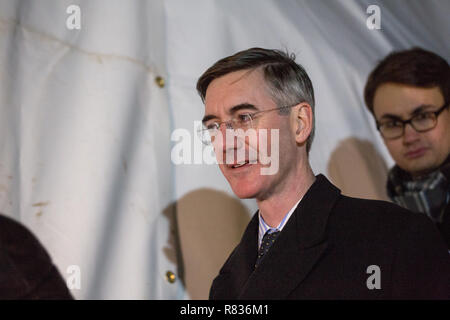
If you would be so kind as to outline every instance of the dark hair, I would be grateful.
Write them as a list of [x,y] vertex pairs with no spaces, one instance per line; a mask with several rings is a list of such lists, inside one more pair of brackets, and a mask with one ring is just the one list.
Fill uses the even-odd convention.
[[[208,86],[213,80],[232,72],[243,70],[250,70],[258,68],[262,68],[264,78],[266,82],[270,94],[274,101],[279,107],[295,105],[302,102],[306,102],[311,106],[313,113],[313,123],[314,121],[314,93],[312,83],[303,67],[299,65],[295,62],[295,55],[277,50],[272,50],[260,48],[252,48],[237,53],[231,56],[219,60],[202,74],[197,83],[197,90],[204,103]],[[314,122],[313,128],[306,144],[306,150],[309,154],[314,134]]]
[[429,88],[438,86],[442,93],[445,101],[448,102],[450,95],[450,67],[446,60],[432,52],[419,48],[411,48],[413,49],[403,51],[393,52],[383,59],[371,73],[368,77],[364,92],[364,97],[366,105],[370,111],[374,114],[373,105],[375,93],[378,87],[383,84],[391,82],[425,88]]

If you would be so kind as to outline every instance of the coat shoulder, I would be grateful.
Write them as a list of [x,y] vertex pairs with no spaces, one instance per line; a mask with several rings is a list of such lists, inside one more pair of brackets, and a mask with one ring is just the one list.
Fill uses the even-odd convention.
[[347,222],[361,227],[366,225],[378,232],[379,227],[387,232],[398,232],[404,229],[410,224],[429,224],[431,223],[427,217],[421,214],[414,213],[395,204],[386,201],[362,199],[358,198],[353,198],[346,196],[341,196],[337,202],[333,211],[334,217],[342,222]]
[[0,299],[72,299],[64,281],[56,268],[53,264],[49,255],[37,238],[26,227],[10,218],[0,214],[0,258],[2,265],[2,271],[0,274]]
[[[3,250],[15,252],[19,254],[22,252],[25,253],[23,250],[27,251],[32,251],[36,252],[38,256],[42,255],[45,259],[49,258],[47,254],[35,236],[25,226],[9,217],[0,214],[0,245]],[[21,248],[22,250],[16,251]]]
[[446,254],[447,250],[444,241],[437,228],[428,217],[422,214],[412,212],[394,204],[384,201],[360,199],[341,196],[335,205],[330,215],[328,225],[328,234],[331,241],[338,245],[366,252],[377,253],[387,259],[394,259],[398,252],[407,250],[403,247],[412,248],[417,248],[416,253],[419,254],[419,249],[437,251]]

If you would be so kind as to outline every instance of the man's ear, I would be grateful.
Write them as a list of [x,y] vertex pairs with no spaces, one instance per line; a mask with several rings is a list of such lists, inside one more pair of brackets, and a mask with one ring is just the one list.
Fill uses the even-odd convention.
[[295,119],[295,130],[296,128],[295,137],[297,144],[302,144],[306,142],[312,130],[313,120],[313,114],[311,106],[305,102],[301,102],[298,106],[294,107]]

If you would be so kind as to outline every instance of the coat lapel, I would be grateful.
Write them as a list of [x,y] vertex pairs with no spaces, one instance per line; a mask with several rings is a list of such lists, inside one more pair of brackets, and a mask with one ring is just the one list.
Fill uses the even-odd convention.
[[335,187],[322,175],[318,175],[316,181],[310,188],[291,217],[283,230],[257,269],[252,272],[241,291],[239,299],[285,299],[303,281],[325,251],[327,247],[326,236],[326,226],[329,214],[340,194],[340,190]]

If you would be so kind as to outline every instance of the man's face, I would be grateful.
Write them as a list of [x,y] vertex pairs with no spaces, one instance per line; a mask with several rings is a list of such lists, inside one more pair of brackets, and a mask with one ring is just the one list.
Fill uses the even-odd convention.
[[[216,141],[214,141],[216,157],[222,159],[227,159],[227,154],[236,153],[239,148],[245,148],[246,160],[258,160],[254,163],[248,163],[240,167],[235,167],[235,163],[228,161],[224,163],[219,162],[219,167],[236,195],[241,198],[248,198],[265,199],[284,188],[286,178],[294,166],[290,165],[298,155],[297,146],[292,132],[290,115],[282,116],[276,110],[262,114],[253,121],[253,126],[258,135],[257,141],[246,138],[244,142],[239,142],[235,138],[232,144],[225,140],[226,130],[225,125],[221,125],[220,129],[223,136],[215,139],[222,139],[218,149]],[[250,113],[277,108],[276,104],[272,99],[267,91],[261,70],[243,70],[230,73],[212,81],[208,87],[205,99],[205,118],[210,122],[220,122],[227,121],[239,114]],[[259,134],[262,129],[267,130],[267,149],[266,154],[270,155],[275,143],[279,143],[279,159],[275,159],[278,163],[278,169],[274,175],[261,175],[261,169],[268,164],[262,164],[260,159],[249,159],[250,149],[256,150],[261,154]],[[279,129],[279,141],[271,141],[271,129]]]
[[[410,124],[405,126],[403,136],[395,139],[383,139],[391,155],[398,166],[402,169],[410,173],[413,177],[421,176],[437,169],[445,160],[450,152],[450,112],[446,109],[438,116],[436,127],[426,132],[418,132],[412,128]],[[376,90],[374,98],[374,113],[378,122],[396,117],[405,120],[409,119],[415,114],[419,112],[435,111],[444,105],[444,99],[439,87],[427,88],[416,87],[393,83],[387,83],[382,85]]]

